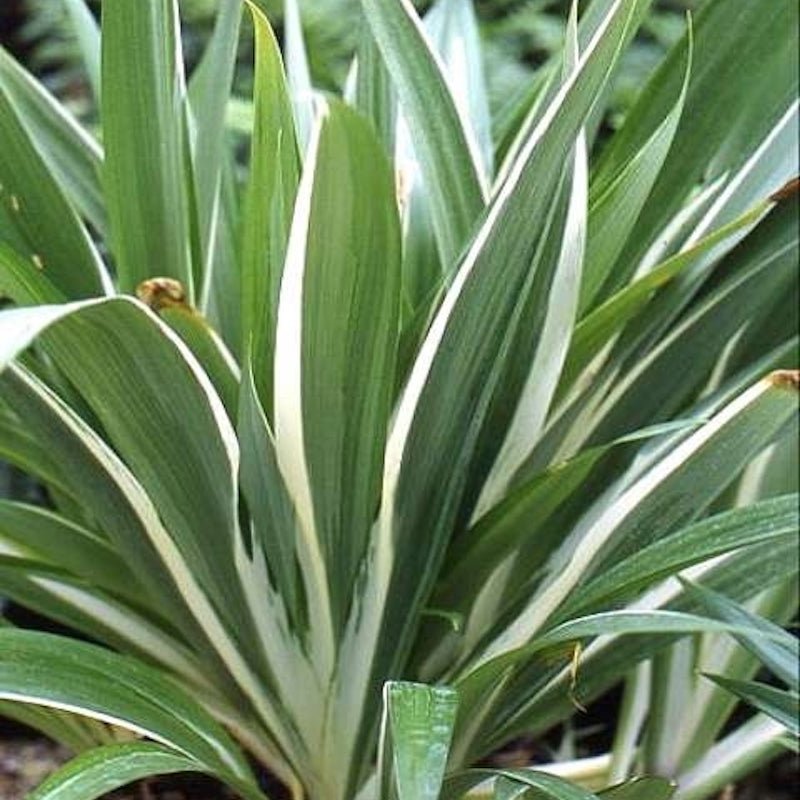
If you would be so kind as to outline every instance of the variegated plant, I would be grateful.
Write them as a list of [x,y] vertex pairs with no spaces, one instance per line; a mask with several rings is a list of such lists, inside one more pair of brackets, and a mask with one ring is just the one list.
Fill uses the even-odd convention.
[[[324,97],[311,88],[296,5],[287,1],[284,62],[259,3],[248,4],[256,36],[254,114],[245,169],[241,136],[225,125],[243,2],[222,0],[208,51],[186,81],[175,0],[104,0],[101,30],[79,2],[70,2],[100,109],[101,133],[84,130],[6,52],[0,55],[0,289],[13,305],[0,315],[0,455],[35,476],[47,490],[49,509],[0,502],[0,592],[87,635],[95,644],[5,626],[0,632],[1,711],[42,729],[81,753],[32,797],[85,800],[145,775],[188,770],[216,775],[249,799],[263,798],[245,752],[308,800],[457,798],[470,791],[501,797],[587,798],[615,783],[604,798],[703,798],[779,752],[785,728],[764,713],[723,734],[734,703],[723,681],[748,682],[776,632],[750,612],[784,623],[795,606],[797,507],[792,465],[797,408],[797,193],[797,8],[788,0],[759,5],[707,0],[614,135],[598,137],[613,70],[649,9],[647,0],[597,0],[569,21],[563,57],[539,71],[535,99],[508,117],[524,120],[513,137],[492,135],[474,16],[467,0],[439,0],[423,23],[406,0],[360,0],[360,47],[344,99]],[[608,755],[501,772],[466,769],[516,736],[543,734],[622,681],[627,690]],[[733,618],[708,606],[711,589],[750,609]],[[723,674],[721,687],[699,673]]]

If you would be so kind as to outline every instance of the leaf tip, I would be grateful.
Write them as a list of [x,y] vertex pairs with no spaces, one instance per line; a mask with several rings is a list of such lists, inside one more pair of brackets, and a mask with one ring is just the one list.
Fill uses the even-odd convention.
[[800,391],[800,370],[779,370],[771,373],[767,379],[772,386],[789,389],[796,391]]
[[769,200],[777,203],[785,201],[800,193],[800,176],[796,176],[788,181],[779,189],[769,196]]
[[174,279],[165,277],[156,277],[141,282],[136,288],[136,297],[154,311],[158,312],[164,309],[177,307],[184,308],[188,307],[185,288],[182,283]]

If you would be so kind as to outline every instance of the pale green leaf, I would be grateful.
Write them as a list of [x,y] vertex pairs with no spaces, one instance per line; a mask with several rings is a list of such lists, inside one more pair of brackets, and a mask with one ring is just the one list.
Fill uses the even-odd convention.
[[300,151],[304,155],[307,151],[310,142],[314,116],[313,90],[298,0],[284,0],[284,21],[286,70]]
[[99,105],[101,98],[101,50],[100,31],[96,20],[84,0],[63,0],[76,36],[87,77],[96,101]]
[[388,682],[383,689],[384,711],[381,741],[382,797],[400,800],[438,800],[446,765],[458,700],[457,693],[449,688],[399,682]]
[[273,390],[273,352],[278,300],[286,246],[299,178],[299,162],[292,111],[278,45],[267,19],[255,6],[251,5],[256,41],[255,83],[254,96],[256,117],[253,133],[250,176],[246,192],[241,262],[242,278],[242,352],[251,354],[252,368],[258,393],[268,417],[272,418]]
[[800,726],[797,721],[800,716],[800,698],[797,691],[788,691],[753,681],[745,681],[730,679],[724,676],[705,674],[706,677],[734,694],[746,702],[779,722],[784,726],[796,737],[800,732]]

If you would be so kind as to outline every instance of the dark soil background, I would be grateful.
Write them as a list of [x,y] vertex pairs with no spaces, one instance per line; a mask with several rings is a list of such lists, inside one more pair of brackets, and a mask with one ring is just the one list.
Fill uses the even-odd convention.
[[[0,719],[0,799],[5,800],[25,800],[26,794],[69,758],[69,753],[62,748],[24,729],[7,726]],[[237,800],[237,795],[215,781],[188,775],[148,780],[106,796],[105,800]],[[798,757],[790,754],[765,768],[740,785],[728,787],[718,795],[718,800],[797,800],[800,788],[798,781]],[[279,787],[273,786],[268,789],[271,800],[289,800],[288,795]],[[499,757],[505,766],[518,760]],[[516,750],[516,755],[527,754],[527,747]]]

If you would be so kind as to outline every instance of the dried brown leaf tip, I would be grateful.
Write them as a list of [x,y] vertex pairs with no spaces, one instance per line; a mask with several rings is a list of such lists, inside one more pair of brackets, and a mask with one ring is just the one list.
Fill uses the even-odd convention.
[[768,379],[773,386],[780,387],[800,391],[800,371],[796,370],[780,370],[771,373]]
[[800,192],[800,177],[796,177],[790,180],[770,196],[769,200],[776,202],[781,202],[791,198]]
[[176,280],[164,277],[157,277],[141,282],[136,289],[136,297],[157,312],[169,308],[188,308],[185,290],[182,284]]

